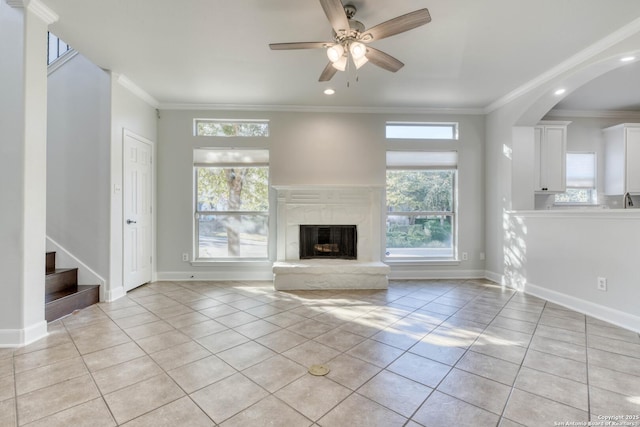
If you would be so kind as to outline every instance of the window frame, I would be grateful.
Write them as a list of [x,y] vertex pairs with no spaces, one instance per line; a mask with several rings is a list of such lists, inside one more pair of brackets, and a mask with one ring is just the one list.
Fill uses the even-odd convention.
[[[554,195],[553,205],[559,207],[582,206],[598,206],[597,182],[598,174],[597,176],[598,164],[597,152],[593,151],[567,151],[566,154],[567,158],[566,163],[565,172],[567,176],[567,183],[569,182],[568,177],[569,173],[568,162],[568,156],[572,154],[589,154],[593,155],[593,187],[584,187],[582,186],[578,187],[566,185],[565,192]],[[587,190],[589,195],[590,201],[586,202],[572,201],[562,202],[564,201],[558,201],[558,196],[566,195],[569,190]]]
[[[194,185],[193,202],[193,216],[194,220],[193,233],[193,251],[195,263],[252,262],[266,262],[271,260],[272,246],[272,218],[271,211],[272,207],[269,163],[260,161],[256,162],[242,162],[206,163],[193,161],[193,181]],[[198,168],[208,168],[223,169],[232,167],[255,168],[267,168],[267,197],[265,201],[267,205],[267,210],[208,210],[200,209],[198,195]],[[264,217],[264,221],[267,226],[266,241],[266,253],[265,257],[237,256],[205,257],[201,256],[200,245],[200,219],[202,215],[223,215],[237,217],[248,215]],[[222,152],[226,151],[236,153],[243,149],[203,148],[196,148],[194,151],[194,157],[196,151],[208,150]],[[269,152],[265,149],[248,149],[244,151],[255,150],[264,151]]]
[[[459,140],[459,122],[436,122],[388,121],[385,124],[385,138],[388,140],[440,140],[455,141]],[[394,128],[411,128],[427,130],[430,129],[451,129],[451,137],[431,136],[427,134],[412,136],[389,136],[390,130]]]
[[[227,138],[231,137],[248,138],[268,138],[270,133],[270,121],[267,119],[223,119],[201,118],[193,118],[193,135],[197,137],[218,137]],[[208,135],[199,133],[199,123],[213,123],[227,125],[258,124],[262,124],[266,125],[266,131],[261,135],[253,135],[235,134],[231,135],[225,134]]]
[[[399,165],[387,166],[385,170],[385,176],[387,177],[387,171],[393,170],[408,171],[448,171],[452,172],[451,201],[451,211],[390,211],[387,203],[385,207],[385,224],[388,224],[388,220],[389,216],[425,217],[439,217],[450,218],[451,230],[451,244],[450,255],[444,256],[389,256],[390,249],[387,240],[388,226],[385,227],[384,246],[384,261],[390,263],[417,262],[431,262],[458,261],[457,247],[458,237],[458,223],[457,205],[458,185],[457,150],[387,150],[387,153],[395,151],[423,153],[456,152],[456,165],[445,166],[441,165],[434,166],[424,165],[420,166],[416,165],[401,166]],[[385,200],[388,190],[388,180],[385,178]]]

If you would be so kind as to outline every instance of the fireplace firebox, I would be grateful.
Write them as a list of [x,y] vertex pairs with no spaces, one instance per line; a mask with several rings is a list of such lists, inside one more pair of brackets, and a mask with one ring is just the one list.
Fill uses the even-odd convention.
[[357,229],[356,225],[300,225],[300,259],[326,258],[339,259],[357,259]]

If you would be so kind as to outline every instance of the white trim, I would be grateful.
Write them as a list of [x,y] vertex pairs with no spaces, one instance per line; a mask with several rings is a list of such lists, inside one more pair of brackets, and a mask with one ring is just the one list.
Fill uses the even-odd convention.
[[[525,293],[568,308],[606,322],[640,333],[640,316],[637,316],[588,301],[539,286],[531,283],[526,283],[522,289],[517,289],[512,286],[508,287]],[[505,284],[504,276],[495,272],[485,271],[485,278],[499,284]]]
[[70,49],[64,53],[48,65],[47,75],[49,76],[60,68],[66,63],[76,56],[78,53],[75,49]]
[[418,266],[415,268],[409,268],[405,265],[401,266],[390,264],[391,268],[391,272],[389,275],[389,280],[409,280],[432,279],[477,279],[484,278],[484,270],[442,270],[434,269],[424,265]]
[[636,111],[626,111],[604,110],[572,110],[552,109],[547,113],[545,117],[588,118],[603,118],[624,119],[628,119],[640,121],[640,112]]
[[[150,196],[151,210],[151,231],[150,254],[151,258],[150,267],[150,281],[156,280],[157,250],[156,246],[157,232],[156,228],[157,220],[157,202],[156,197],[157,179],[156,145],[154,141],[137,134],[124,127],[122,130],[122,190],[121,197],[124,197],[125,183],[125,157],[124,153],[125,147],[125,138],[129,137],[150,146],[151,150],[150,166],[151,170],[151,192]],[[124,257],[125,253],[124,240],[124,229],[123,227],[121,237],[122,249],[122,254],[121,265],[124,266]],[[122,273],[121,282],[123,287],[122,292],[127,293],[124,289],[125,279],[125,273],[123,268]],[[121,297],[119,289],[113,298],[116,299]],[[124,211],[122,211],[121,221],[125,222]],[[124,199],[122,199],[122,206],[124,210]]]
[[564,73],[569,71],[608,49],[640,31],[640,17],[636,19],[614,32],[594,43],[561,63],[515,89],[506,95],[498,99],[487,106],[483,109],[484,113],[488,114],[504,106],[514,100],[530,92]]
[[38,17],[45,23],[48,25],[51,25],[59,20],[59,16],[55,12],[45,5],[39,0],[27,0],[27,10],[31,12]]
[[104,295],[104,301],[107,302],[112,302],[126,295],[126,292],[124,291],[124,287],[121,286],[117,288],[112,290],[105,290]]
[[486,270],[484,272],[484,278],[498,284],[504,284],[504,276],[500,274]]
[[254,269],[248,269],[246,265],[239,264],[236,268],[229,267],[219,268],[214,271],[212,270],[199,272],[197,271],[183,271],[157,272],[157,281],[273,281],[273,274],[271,265]]
[[123,74],[113,73],[116,77],[116,81],[123,87],[128,90],[133,94],[154,108],[158,108],[160,104],[157,100],[144,90],[124,75]]
[[42,321],[29,327],[22,329],[0,329],[0,348],[8,348],[25,346],[43,338],[47,336],[48,334],[46,321]]
[[635,332],[640,333],[640,316],[636,316],[625,312],[594,303],[539,286],[529,283],[525,285],[525,292],[529,294],[563,306],[595,318]]
[[164,110],[200,110],[227,111],[290,112],[325,113],[352,113],[393,114],[418,114],[481,115],[485,114],[483,108],[453,108],[407,107],[374,107],[352,106],[317,106],[295,105],[252,105],[230,104],[199,104],[177,103],[161,103],[157,108]]
[[48,251],[56,252],[56,263],[60,265],[69,266],[73,266],[78,268],[78,282],[85,284],[100,284],[100,297],[101,301],[105,300],[104,295],[106,286],[106,279],[105,279],[60,244],[48,236],[46,236],[46,247]]

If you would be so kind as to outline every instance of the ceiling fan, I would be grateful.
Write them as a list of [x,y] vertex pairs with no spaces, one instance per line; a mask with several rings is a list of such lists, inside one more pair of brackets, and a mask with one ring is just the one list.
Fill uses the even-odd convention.
[[273,43],[269,45],[272,50],[284,50],[325,48],[330,61],[320,75],[319,82],[328,81],[335,75],[338,70],[345,71],[350,57],[357,70],[368,61],[390,72],[396,72],[404,66],[401,61],[379,50],[367,45],[368,43],[398,34],[429,23],[432,19],[427,8],[417,10],[397,17],[365,30],[364,25],[353,18],[356,12],[356,7],[349,4],[345,6],[340,0],[319,0],[322,7],[333,29],[333,42],[309,42]]

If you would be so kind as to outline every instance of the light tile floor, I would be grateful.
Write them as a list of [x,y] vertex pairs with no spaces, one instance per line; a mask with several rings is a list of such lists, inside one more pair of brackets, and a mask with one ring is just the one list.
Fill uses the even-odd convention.
[[[455,281],[396,281],[385,291],[325,291],[275,292],[269,282],[158,282],[138,288],[116,302],[97,305],[50,324],[50,336],[22,349],[0,349],[0,426],[258,426],[435,426],[555,426],[554,422],[602,422],[601,416],[640,416],[640,335],[545,301],[480,280]],[[331,370],[326,377],[315,377],[306,372],[311,364],[326,364]],[[640,425],[640,419],[629,419],[625,425]]]

